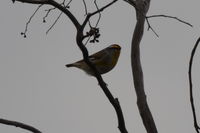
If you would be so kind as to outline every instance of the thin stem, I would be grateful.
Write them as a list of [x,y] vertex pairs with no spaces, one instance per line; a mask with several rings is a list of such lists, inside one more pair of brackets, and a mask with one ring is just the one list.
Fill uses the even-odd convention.
[[[99,16],[96,24],[95,27],[97,27],[99,22],[101,18],[101,13],[99,11]],[[99,9],[99,8],[97,4],[96,0],[94,0],[94,3],[97,9],[98,11]]]
[[147,16],[147,18],[151,18],[160,17],[171,18],[179,21],[180,22],[185,24],[191,27],[193,27],[193,25],[187,22],[180,19],[176,17],[165,15],[150,15],[152,16]]
[[26,34],[28,30],[28,27],[31,21],[35,15],[42,6],[44,4],[40,4],[37,8],[33,13],[26,24],[26,26],[24,32],[20,33],[25,37],[26,37]]
[[119,0],[113,0],[113,1],[109,3],[103,7],[96,11],[92,13],[88,13],[88,14],[84,21],[82,25],[82,29],[84,29],[87,23],[90,18],[91,17],[96,14],[101,12],[105,9],[112,5],[113,4]]
[[47,0],[49,1],[48,5],[49,4],[57,8],[67,15],[70,19],[76,28],[78,30],[81,26],[78,21],[75,17],[68,9],[54,1],[55,0]]

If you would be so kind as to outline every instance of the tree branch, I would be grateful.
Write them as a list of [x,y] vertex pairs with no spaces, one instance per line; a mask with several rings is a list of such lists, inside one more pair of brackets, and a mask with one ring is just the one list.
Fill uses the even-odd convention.
[[0,119],[0,123],[7,125],[9,125],[22,128],[23,129],[30,131],[34,133],[42,133],[42,132],[35,128],[31,126],[20,122],[7,120],[5,119]]
[[26,24],[24,32],[21,32],[21,35],[25,36],[23,37],[26,38],[26,34],[28,30],[28,27],[31,21],[40,8],[41,8],[43,4],[40,4],[31,16]]
[[82,52],[84,60],[88,66],[92,69],[98,82],[104,93],[107,97],[110,103],[111,103],[115,110],[117,115],[118,121],[118,127],[121,133],[128,133],[126,129],[125,123],[121,107],[119,102],[118,99],[113,97],[113,96],[107,87],[107,86],[103,79],[97,70],[95,65],[91,62],[90,61],[88,57],[88,52],[84,44],[83,43],[83,39],[85,38],[83,34],[83,29],[84,31],[85,26],[91,17],[96,14],[101,12],[108,7],[115,3],[118,0],[113,0],[113,1],[109,3],[103,7],[96,11],[92,13],[88,14],[87,15],[81,27],[77,32],[76,41],[78,46]]
[[48,4],[48,1],[50,0],[12,0],[14,4],[15,1],[18,1],[24,3],[37,4]]
[[101,76],[97,70],[94,64],[91,63],[88,57],[88,52],[86,48],[83,43],[84,37],[83,31],[90,18],[91,17],[96,14],[101,12],[116,2],[118,0],[114,0],[103,7],[94,12],[87,15],[82,25],[79,24],[79,23],[72,13],[67,9],[58,3],[53,0],[16,0],[18,1],[35,4],[48,4],[53,6],[57,8],[63,12],[68,16],[75,26],[77,30],[76,41],[78,46],[82,52],[84,60],[87,64],[94,72],[96,79],[97,79],[100,86],[110,102],[114,108],[116,112],[118,120],[118,127],[121,132],[122,133],[128,133],[125,126],[125,123],[121,107],[119,102],[118,99],[113,97],[113,96],[107,87],[106,83],[103,80]]
[[148,18],[161,17],[171,18],[179,21],[180,22],[185,24],[191,27],[193,27],[193,25],[187,22],[180,19],[176,17],[165,15],[153,15],[145,17],[148,19]]
[[53,6],[57,8],[67,15],[72,22],[76,28],[77,29],[81,28],[80,27],[80,25],[78,21],[72,13],[67,9],[66,8],[66,7],[60,4],[53,0],[14,0],[17,1],[25,3],[36,4],[48,4]]
[[105,9],[112,5],[113,4],[119,0],[114,0],[112,1],[103,7],[96,11],[92,13],[88,13],[88,14],[84,21],[82,25],[82,27],[83,29],[89,20],[90,18],[91,17],[96,14],[101,12]]
[[55,25],[61,16],[63,12],[60,12],[59,16],[58,16],[54,22],[49,28],[46,32],[47,35],[49,32]]
[[76,28],[78,30],[80,27],[81,26],[78,21],[75,17],[68,9],[54,1],[55,0],[49,0],[49,4],[57,8],[66,14],[70,19]]
[[[58,16],[54,22],[49,28],[46,32],[47,35],[52,28],[53,28],[60,18],[63,13],[62,10],[61,12]],[[46,22],[46,18],[47,18],[50,12],[56,9],[56,7],[54,7],[52,8],[44,10],[48,12],[46,14],[43,18],[43,22],[45,23]],[[69,6],[72,1],[73,0],[70,0],[65,6],[65,0],[60,4],[62,5],[66,8],[70,8],[70,6]]]
[[136,8],[136,2],[133,0],[123,0],[126,2]]
[[146,129],[147,133],[157,133],[157,129],[151,113],[147,103],[146,96],[145,92],[144,87],[143,73],[140,58],[140,43],[142,39],[144,30],[145,17],[150,5],[150,0],[142,1],[137,0],[135,4],[136,4],[136,9],[137,21],[133,35],[132,39],[131,56],[131,60],[133,79],[136,93],[137,97],[137,103],[140,114],[144,125]]
[[147,30],[151,29],[156,36],[159,37],[159,36],[156,32],[152,27],[149,22],[148,18],[146,18],[147,26],[148,24],[148,29]]
[[194,126],[197,133],[199,133],[200,128],[197,121],[195,110],[195,108],[193,96],[193,91],[192,76],[192,69],[193,59],[197,48],[200,41],[200,37],[199,36],[198,40],[197,40],[195,45],[194,46],[192,50],[190,59],[189,64],[189,69],[188,73],[189,79],[189,83],[190,95],[190,99],[191,105],[193,116],[194,122]]
[[107,87],[107,86],[102,77],[96,68],[96,66],[90,62],[89,58],[88,57],[88,52],[86,48],[82,42],[84,37],[83,38],[83,33],[80,29],[77,33],[77,39],[76,39],[78,46],[82,52],[84,60],[88,66],[92,69],[98,82],[104,93],[107,97],[110,103],[111,103],[115,110],[117,115],[118,121],[118,127],[121,133],[128,133],[126,129],[125,123],[121,107],[119,102],[118,99],[113,97],[113,96]]

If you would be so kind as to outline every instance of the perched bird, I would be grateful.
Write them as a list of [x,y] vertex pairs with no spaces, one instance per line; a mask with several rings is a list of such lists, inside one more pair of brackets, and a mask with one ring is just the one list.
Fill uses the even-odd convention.
[[[113,44],[108,47],[100,51],[89,56],[89,60],[95,65],[97,69],[100,74],[104,74],[108,72],[114,68],[117,63],[120,53],[121,48],[120,46],[116,44]],[[84,60],[81,60],[71,64],[67,64],[66,67],[76,67],[83,70],[84,71],[88,74],[92,76],[94,76],[94,74],[91,68],[86,64]]]

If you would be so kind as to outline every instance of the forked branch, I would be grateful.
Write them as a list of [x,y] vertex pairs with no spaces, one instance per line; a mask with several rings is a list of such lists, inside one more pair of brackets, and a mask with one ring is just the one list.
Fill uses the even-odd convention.
[[159,36],[156,32],[152,27],[150,24],[149,19],[152,18],[161,17],[174,19],[178,21],[191,27],[193,27],[193,25],[187,22],[176,17],[171,16],[167,15],[153,15],[149,16],[146,16],[147,26],[148,24],[148,30],[151,29],[156,36],[159,37]]
[[192,27],[193,27],[193,25],[185,21],[173,16],[165,15],[153,15],[145,17],[148,19],[150,18],[161,17],[162,17],[174,19],[189,26]]
[[111,2],[91,13],[88,13],[85,19],[82,24],[80,24],[75,16],[64,6],[60,4],[53,0],[15,0],[17,1],[29,3],[34,4],[44,4],[51,5],[56,8],[65,13],[72,22],[76,28],[77,31],[76,40],[78,46],[82,52],[84,60],[87,64],[94,72],[96,79],[97,79],[100,86],[110,102],[114,108],[116,112],[118,120],[118,127],[121,133],[128,133],[126,129],[125,123],[121,107],[119,102],[118,99],[113,97],[113,96],[107,87],[107,86],[103,79],[97,70],[95,66],[95,65],[92,64],[88,57],[88,51],[84,45],[83,42],[84,38],[90,36],[84,35],[84,32],[83,32],[87,23],[88,23],[90,18],[96,14],[100,13],[101,12],[116,2],[118,1],[116,0],[112,0]]

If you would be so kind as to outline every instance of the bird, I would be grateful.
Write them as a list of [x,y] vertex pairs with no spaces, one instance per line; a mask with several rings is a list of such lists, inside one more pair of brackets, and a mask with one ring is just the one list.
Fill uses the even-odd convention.
[[[119,55],[120,57],[121,47],[117,44],[113,44],[109,46],[89,56],[89,60],[95,65],[97,70],[100,74],[104,74],[110,71],[114,68],[118,61]],[[69,64],[64,65],[67,67],[75,67],[80,69],[86,72],[86,74],[90,75],[91,76],[95,76],[94,72],[93,71],[86,63],[83,59],[76,62]]]

